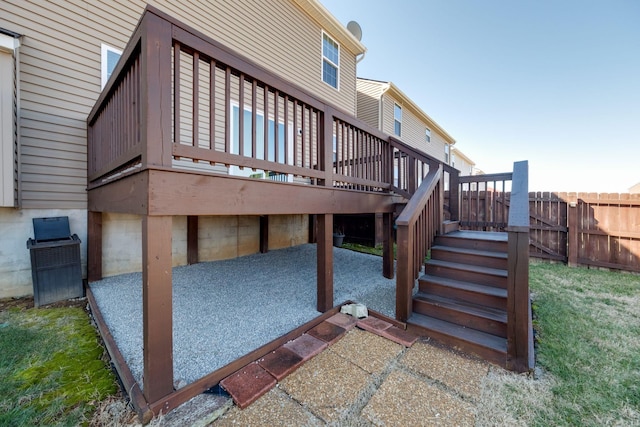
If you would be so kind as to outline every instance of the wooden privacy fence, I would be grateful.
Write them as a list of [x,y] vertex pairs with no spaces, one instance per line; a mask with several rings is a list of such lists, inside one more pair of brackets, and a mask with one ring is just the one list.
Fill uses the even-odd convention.
[[[572,266],[581,265],[640,272],[640,194],[618,193],[574,193],[552,192],[530,192],[529,197],[530,235],[530,255],[533,257],[563,262]],[[472,183],[460,188],[460,228],[478,230],[489,229],[499,231],[503,231],[505,214],[509,210],[510,192],[503,192],[501,186],[495,187]],[[468,180],[475,177],[463,177]]]

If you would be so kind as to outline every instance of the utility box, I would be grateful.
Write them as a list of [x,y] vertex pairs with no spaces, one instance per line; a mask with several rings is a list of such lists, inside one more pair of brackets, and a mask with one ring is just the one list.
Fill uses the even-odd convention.
[[27,239],[27,247],[30,252],[34,298],[34,303],[36,307],[68,299],[84,296],[82,277],[80,251],[80,240],[76,234],[71,235],[68,217],[53,217],[49,218],[33,218],[34,238]]

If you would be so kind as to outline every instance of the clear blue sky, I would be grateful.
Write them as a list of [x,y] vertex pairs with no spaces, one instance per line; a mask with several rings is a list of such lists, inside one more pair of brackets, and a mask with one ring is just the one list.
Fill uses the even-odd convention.
[[514,161],[529,160],[530,191],[625,192],[640,180],[640,1],[636,0],[437,0],[319,0],[343,24],[355,19],[363,29],[362,41],[369,51],[358,65],[358,76],[393,82],[457,140],[456,147],[471,158],[486,173],[510,171]]

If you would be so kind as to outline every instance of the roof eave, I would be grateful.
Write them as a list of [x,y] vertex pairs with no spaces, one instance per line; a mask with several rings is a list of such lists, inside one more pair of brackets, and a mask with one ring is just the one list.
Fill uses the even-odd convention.
[[456,143],[455,139],[450,135],[436,122],[427,114],[412,100],[405,94],[392,82],[387,82],[388,86],[382,93],[388,92],[397,99],[401,99],[404,105],[407,105],[412,111],[415,114],[426,123],[428,124],[431,130],[435,130],[443,136],[447,143],[452,145]]
[[292,0],[323,28],[328,31],[331,35],[337,38],[343,46],[356,56],[366,52],[366,47],[339,21],[317,0]]

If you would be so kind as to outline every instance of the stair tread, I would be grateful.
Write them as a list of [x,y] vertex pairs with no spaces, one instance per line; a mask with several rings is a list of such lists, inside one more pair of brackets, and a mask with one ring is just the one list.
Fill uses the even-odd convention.
[[458,325],[442,320],[416,313],[412,313],[407,322],[415,325],[457,338],[461,340],[485,347],[501,353],[506,353],[507,349],[507,339],[490,334]]
[[508,233],[504,232],[473,231],[469,230],[458,230],[445,234],[444,236],[460,238],[492,241],[507,242],[508,240]]
[[468,271],[487,274],[502,277],[507,277],[507,270],[480,266],[468,264],[445,261],[429,259],[426,263],[426,265],[430,265],[451,268]]
[[426,274],[421,276],[419,280],[433,282],[450,287],[462,290],[485,294],[493,296],[507,298],[507,291],[506,289],[463,281],[443,277]]
[[424,292],[419,292],[413,297],[423,301],[456,311],[491,320],[502,323],[507,323],[507,315],[506,311],[456,299],[445,297]]
[[487,257],[490,257],[504,259],[508,259],[507,253],[503,252],[490,251],[473,249],[462,248],[449,246],[439,245],[434,245],[431,249],[432,251],[437,250],[441,250],[445,251],[458,253],[463,254],[469,254]]

